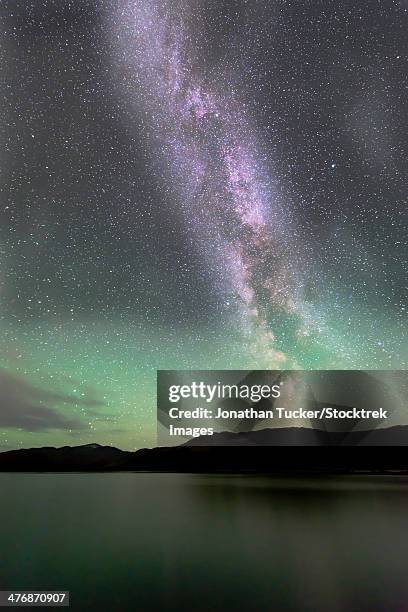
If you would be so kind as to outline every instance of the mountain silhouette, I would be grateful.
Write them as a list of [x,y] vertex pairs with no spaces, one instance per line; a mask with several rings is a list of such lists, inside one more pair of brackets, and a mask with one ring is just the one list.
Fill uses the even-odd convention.
[[65,446],[60,448],[48,447],[14,450],[0,453],[0,471],[6,472],[129,471],[194,472],[225,472],[229,473],[256,472],[270,473],[315,472],[382,472],[393,471],[408,472],[408,426],[397,426],[362,432],[350,432],[345,440],[343,432],[331,432],[308,428],[275,428],[240,433],[226,432],[193,439],[179,446],[144,449],[133,452],[120,450],[114,447],[91,444],[73,447]]

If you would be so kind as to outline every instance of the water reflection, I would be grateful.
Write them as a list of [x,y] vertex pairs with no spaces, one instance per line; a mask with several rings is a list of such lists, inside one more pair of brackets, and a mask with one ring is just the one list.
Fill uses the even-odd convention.
[[74,610],[239,610],[382,611],[387,612],[407,610],[408,596],[405,563],[408,556],[408,538],[405,534],[408,514],[407,479],[399,477],[346,477],[303,479],[280,479],[257,476],[142,474],[56,475],[0,474],[2,497],[0,535],[1,546],[0,577],[2,588],[71,589]]

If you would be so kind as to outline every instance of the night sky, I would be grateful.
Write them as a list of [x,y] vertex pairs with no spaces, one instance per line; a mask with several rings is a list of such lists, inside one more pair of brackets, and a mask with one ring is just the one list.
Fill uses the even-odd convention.
[[0,9],[0,178],[1,200],[0,243],[0,450],[25,446],[102,443],[130,449],[156,444],[156,369],[296,368],[313,369],[401,369],[407,367],[407,278],[408,78],[408,1],[270,0],[34,0],[3,0]]

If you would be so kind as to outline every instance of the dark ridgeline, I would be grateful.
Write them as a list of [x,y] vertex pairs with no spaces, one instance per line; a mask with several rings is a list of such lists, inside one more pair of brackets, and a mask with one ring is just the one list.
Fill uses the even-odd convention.
[[122,465],[126,457],[133,454],[108,446],[102,446],[97,443],[73,447],[67,446],[59,448],[49,447],[34,448],[8,451],[0,453],[0,471],[95,471],[117,469]]
[[408,426],[398,426],[367,431],[363,437],[361,432],[350,432],[347,437],[347,446],[342,432],[330,432],[308,428],[279,428],[239,433],[226,432],[194,439],[180,446],[144,449],[134,452],[123,451],[113,447],[95,444],[73,447],[52,448],[48,447],[9,451],[0,453],[0,472],[60,471],[139,471],[223,473],[277,473],[322,472],[345,473],[365,471],[380,472],[395,471],[408,472]]

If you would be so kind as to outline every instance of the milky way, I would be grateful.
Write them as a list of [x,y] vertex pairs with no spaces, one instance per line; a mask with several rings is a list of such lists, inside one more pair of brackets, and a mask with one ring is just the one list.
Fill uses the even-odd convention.
[[200,7],[197,3],[135,2],[121,3],[115,30],[121,52],[120,59],[126,67],[127,92],[137,105],[143,100],[152,122],[155,138],[159,141],[164,164],[177,187],[180,203],[187,223],[201,247],[209,266],[218,269],[218,291],[222,294],[231,292],[237,301],[237,314],[248,351],[270,367],[297,366],[295,355],[278,348],[273,322],[275,318],[286,323],[286,336],[297,343],[308,333],[302,313],[301,246],[294,241],[291,211],[277,191],[265,159],[261,154],[256,131],[227,74],[208,72],[199,52]]
[[[405,3],[388,0],[353,1],[225,0],[57,0],[9,0],[1,11],[0,122],[1,163],[0,254],[0,376],[12,384],[12,401],[0,395],[7,427],[0,428],[0,448],[101,442],[129,449],[154,444],[156,428],[155,403],[157,369],[400,369],[407,366],[406,218],[408,89],[408,11]],[[34,432],[32,415],[42,416]]]

